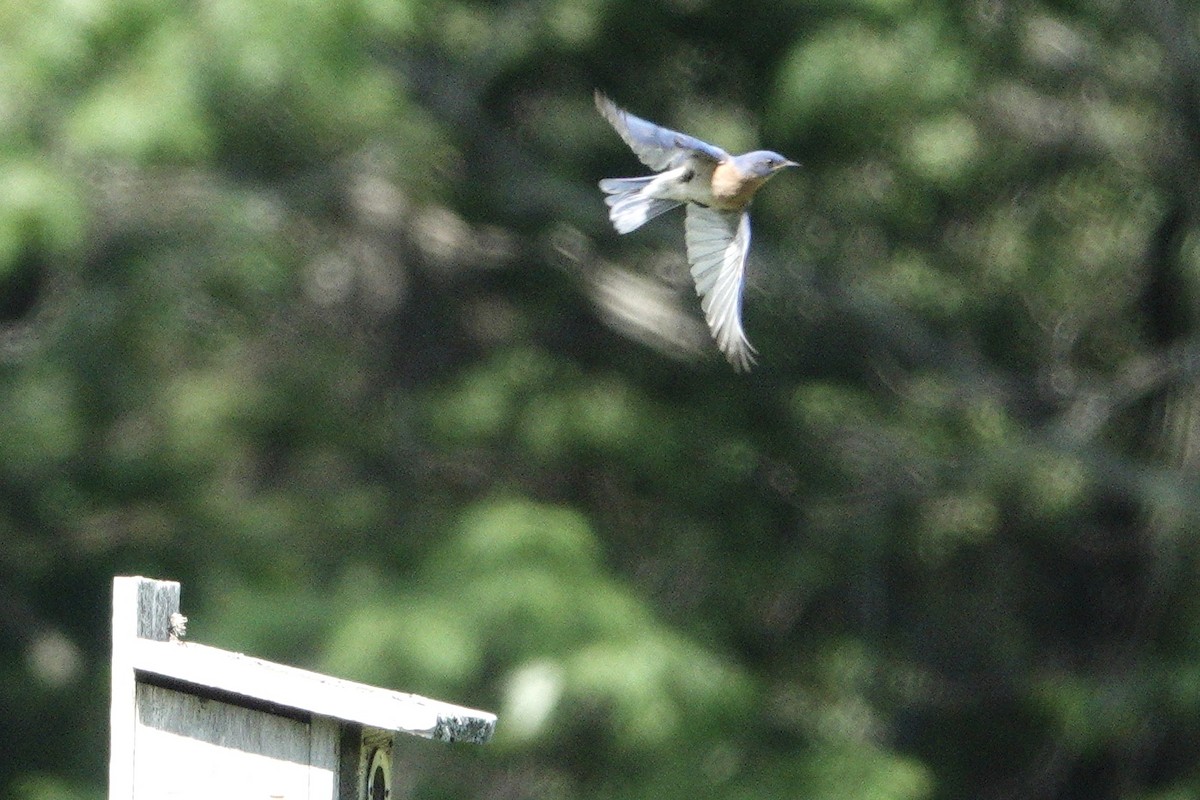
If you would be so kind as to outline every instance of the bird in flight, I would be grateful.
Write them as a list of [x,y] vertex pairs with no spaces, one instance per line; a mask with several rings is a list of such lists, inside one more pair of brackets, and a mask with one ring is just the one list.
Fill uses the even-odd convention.
[[719,348],[737,371],[746,372],[755,362],[755,349],[746,338],[741,319],[742,290],[750,239],[749,205],[757,190],[775,173],[798,164],[773,151],[755,151],[736,156],[696,138],[654,124],[620,109],[600,91],[595,92],[595,103],[599,111],[643,163],[658,174],[641,177],[603,179],[598,185],[606,195],[610,219],[619,234],[629,233],[661,214],[686,203],[685,238],[688,262],[708,325]]

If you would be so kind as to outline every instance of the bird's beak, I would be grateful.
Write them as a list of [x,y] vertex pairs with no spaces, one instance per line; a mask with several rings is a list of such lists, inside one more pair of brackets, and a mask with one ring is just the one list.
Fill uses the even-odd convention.
[[780,164],[778,169],[783,169],[791,167],[799,167],[801,166],[799,162],[791,161],[792,160],[787,160]]

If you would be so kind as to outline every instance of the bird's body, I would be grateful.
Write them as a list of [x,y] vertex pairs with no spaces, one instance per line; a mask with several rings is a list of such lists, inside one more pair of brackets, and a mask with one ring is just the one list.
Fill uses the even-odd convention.
[[771,175],[753,175],[742,169],[737,168],[735,159],[717,164],[709,179],[712,197],[711,207],[722,210],[739,211],[746,208],[757,191]]
[[658,173],[646,177],[604,179],[599,183],[610,209],[610,218],[618,233],[629,233],[655,217],[686,203],[686,245],[691,271],[712,334],[729,361],[739,370],[747,371],[754,362],[754,349],[745,336],[741,321],[741,295],[750,238],[748,207],[756,191],[777,171],[797,164],[772,151],[758,151],[736,156],[696,138],[654,124],[621,110],[600,92],[595,93],[596,106],[643,163]]

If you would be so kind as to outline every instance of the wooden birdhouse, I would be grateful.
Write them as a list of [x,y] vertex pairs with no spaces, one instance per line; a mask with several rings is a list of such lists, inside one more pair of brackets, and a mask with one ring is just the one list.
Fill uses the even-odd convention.
[[381,689],[182,640],[186,619],[179,614],[180,584],[137,577],[117,577],[114,582],[109,800],[171,800],[178,799],[267,800],[387,800],[394,782],[392,748],[396,735],[412,735],[448,742],[486,742],[495,730],[495,715],[409,694]]

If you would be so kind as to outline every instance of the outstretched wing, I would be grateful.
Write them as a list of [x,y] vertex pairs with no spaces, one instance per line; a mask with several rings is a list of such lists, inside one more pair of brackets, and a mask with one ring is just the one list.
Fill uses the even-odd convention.
[[688,135],[662,127],[624,111],[597,90],[595,94],[596,107],[643,163],[655,171],[661,171],[671,167],[681,166],[685,160],[699,155],[716,163],[729,158],[729,154],[720,148]]
[[748,371],[754,363],[755,350],[746,337],[741,320],[741,305],[746,261],[750,242],[749,214],[744,212],[724,212],[688,203],[686,221],[686,246],[692,274],[711,333],[728,360],[738,371]]

